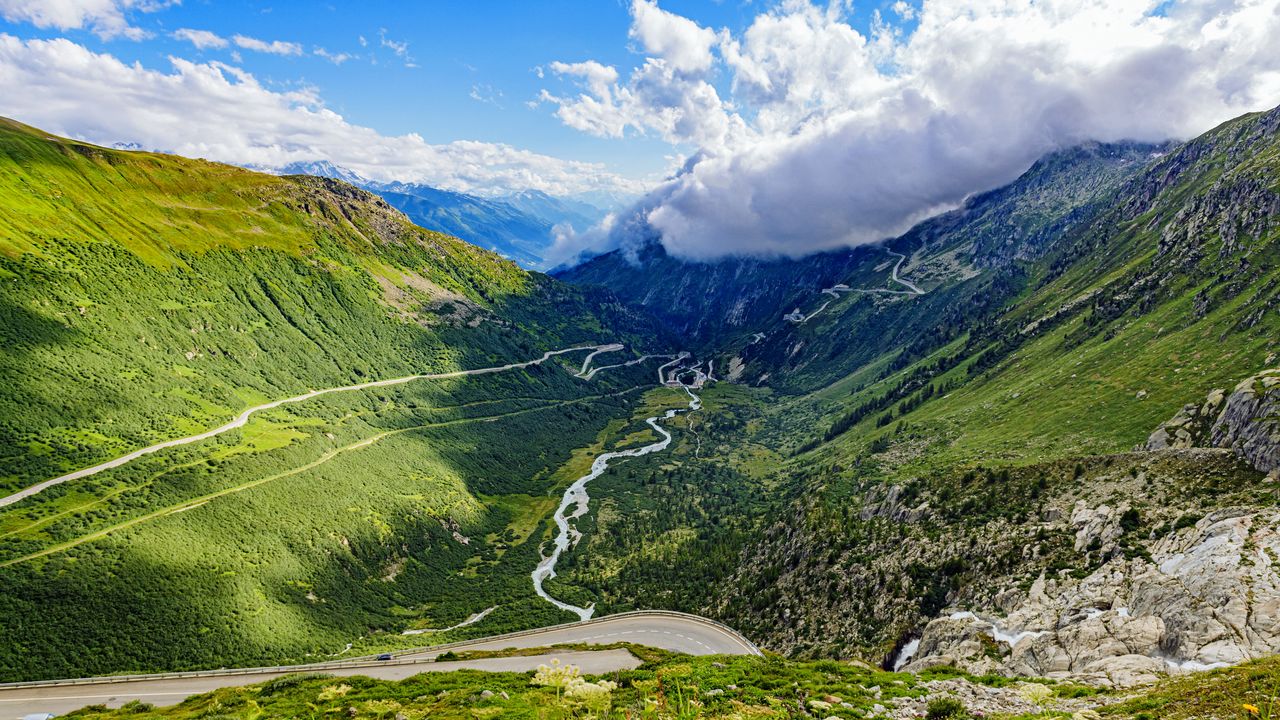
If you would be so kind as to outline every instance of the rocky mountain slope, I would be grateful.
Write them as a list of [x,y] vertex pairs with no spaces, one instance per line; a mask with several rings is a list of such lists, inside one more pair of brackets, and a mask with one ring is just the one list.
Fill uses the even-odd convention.
[[[1065,513],[1065,509],[1043,513],[1039,531],[1074,531],[1074,552],[1096,553],[1105,560],[1085,576],[1041,573],[1026,592],[1011,590],[992,597],[986,618],[962,609],[930,621],[901,664],[911,671],[939,665],[962,666],[973,672],[1082,678],[1127,686],[1150,681],[1171,670],[1199,670],[1221,667],[1280,653],[1280,580],[1275,569],[1280,557],[1279,517],[1271,505],[1278,491],[1280,369],[1273,369],[1243,380],[1230,394],[1214,389],[1203,405],[1190,404],[1153,433],[1143,449],[1132,454],[1150,468],[1173,454],[1187,460],[1187,479],[1198,483],[1216,475],[1213,469],[1228,454],[1268,477],[1253,476],[1252,499],[1237,505],[1227,493],[1195,506],[1184,501],[1172,503],[1183,513],[1177,517],[1155,508],[1173,498],[1140,469],[1127,486],[1100,499],[1094,486]],[[1164,523],[1141,534],[1154,515],[1163,516]]]
[[1153,450],[1172,448],[1211,447],[1232,449],[1260,471],[1270,473],[1269,480],[1280,480],[1280,370],[1272,369],[1242,380],[1229,394],[1220,389],[1212,391],[1203,404],[1185,405],[1174,418],[1161,425],[1146,442],[1146,449]]

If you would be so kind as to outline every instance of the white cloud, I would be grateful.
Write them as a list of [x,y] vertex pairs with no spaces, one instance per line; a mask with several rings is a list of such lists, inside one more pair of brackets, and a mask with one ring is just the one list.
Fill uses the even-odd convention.
[[279,41],[267,41],[239,34],[232,35],[232,41],[237,46],[244,49],[272,54],[288,56],[297,56],[303,53],[302,45],[293,42]]
[[487,84],[473,84],[469,94],[471,99],[503,109],[502,101],[503,93]]
[[713,63],[712,47],[716,41],[716,33],[688,19],[660,9],[654,0],[633,0],[631,7],[633,19],[630,35],[641,42],[648,55],[662,58],[675,70],[681,72],[698,72],[708,70]]
[[[379,38],[380,46],[391,50],[399,58],[403,61],[405,67],[412,68],[418,67],[414,59],[408,52],[409,44],[407,41],[398,41],[390,39],[386,36],[386,28],[381,28]],[[361,41],[365,42],[362,36]]]
[[604,188],[633,193],[643,189],[596,164],[563,160],[500,144],[463,141],[432,145],[415,133],[391,137],[349,122],[328,108],[313,90],[276,91],[263,86],[252,74],[219,62],[198,63],[171,57],[172,69],[165,72],[123,62],[109,54],[96,53],[68,39],[26,40],[0,33],[0,113],[52,132],[106,145],[135,141],[148,148],[227,162],[277,167],[296,161],[328,160],[374,180],[418,182],[464,191],[486,193],[531,189],[562,195]]
[[182,28],[172,33],[172,37],[176,39],[186,41],[192,43],[197,49],[224,48],[228,46],[228,41],[224,38],[210,31]]
[[340,52],[338,53],[332,53],[322,47],[316,47],[313,51],[314,55],[328,60],[336,65],[340,65],[352,59],[355,59],[357,56],[347,53]]
[[664,59],[648,58],[642,66],[633,71],[626,85],[619,84],[617,69],[591,61],[572,63],[552,62],[549,68],[558,75],[578,78],[586,92],[574,97],[558,96],[544,90],[539,96],[542,101],[557,105],[556,115],[568,126],[602,137],[623,137],[628,128],[643,133],[653,133],[673,143],[691,143],[710,148],[720,148],[741,140],[749,135],[747,126],[720,97],[716,89],[706,79],[679,71]]
[[0,0],[0,15],[12,22],[28,22],[40,28],[54,28],[62,30],[90,29],[103,38],[124,37],[136,40],[148,37],[147,32],[128,23],[126,13],[131,10],[150,12],[164,8],[173,3],[162,0]]
[[[1170,4],[1154,0],[926,0],[920,7],[903,2],[891,6],[896,17],[918,23],[910,34],[875,12],[869,35],[850,27],[845,2],[816,5],[805,0],[787,0],[759,15],[743,32],[718,31],[709,64],[673,29],[664,44],[644,41],[658,9],[645,0],[634,0],[632,31],[648,54],[623,80],[551,69],[584,85],[576,97],[542,92],[564,124],[598,135],[620,137],[629,129],[701,149],[681,175],[660,187],[637,210],[674,254],[704,258],[741,253],[795,255],[882,239],[975,193],[1009,182],[1045,152],[1089,140],[1156,140],[1192,136],[1243,112],[1268,108],[1280,102],[1280,0],[1187,0]],[[724,98],[714,89],[718,73],[727,73],[731,92]],[[618,222],[608,242],[618,243],[622,227],[634,231],[634,223]],[[664,14],[660,21],[688,30]]]

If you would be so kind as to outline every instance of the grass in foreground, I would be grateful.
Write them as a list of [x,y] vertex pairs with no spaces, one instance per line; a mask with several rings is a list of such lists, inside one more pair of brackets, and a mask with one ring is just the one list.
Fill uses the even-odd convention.
[[[1099,718],[1169,719],[1232,718],[1270,720],[1277,706],[1276,695],[1280,688],[1280,659],[1272,658],[1228,669],[1169,679],[1148,688],[1106,692],[1071,683],[1027,682],[998,677],[975,677],[943,668],[919,676],[879,671],[862,664],[828,660],[800,662],[778,657],[689,657],[643,647],[627,646],[645,661],[640,668],[597,677],[579,677],[573,669],[553,665],[535,673],[488,673],[473,671],[422,674],[399,682],[300,674],[253,686],[216,690],[163,709],[135,703],[112,711],[102,706],[85,708],[67,717],[87,718],[337,718],[654,718],[853,718],[922,716],[933,720],[977,718],[1095,720]],[[1018,699],[1037,708],[1033,713],[1006,714],[970,707],[947,692],[957,681],[988,686],[992,694]]]

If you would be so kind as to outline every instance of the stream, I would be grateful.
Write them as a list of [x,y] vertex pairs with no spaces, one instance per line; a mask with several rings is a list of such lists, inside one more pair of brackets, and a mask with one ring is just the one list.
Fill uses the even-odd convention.
[[[690,386],[679,383],[675,374],[667,381],[663,374],[664,369],[688,357],[688,353],[683,353],[676,359],[658,369],[659,379],[664,384],[681,387],[690,397],[687,408],[672,408],[662,415],[647,418],[646,422],[662,439],[641,447],[603,453],[594,459],[589,473],[579,478],[565,490],[560,504],[553,517],[558,529],[551,554],[542,558],[530,575],[537,595],[561,609],[576,614],[582,622],[591,619],[594,612],[594,604],[584,608],[561,601],[548,594],[543,586],[545,581],[556,576],[555,567],[562,554],[577,543],[582,535],[570,522],[587,513],[590,499],[586,489],[587,484],[604,473],[614,459],[637,457],[665,450],[672,441],[672,435],[659,422],[673,418],[681,412],[692,412],[701,408],[701,399]],[[696,385],[700,387],[707,377],[696,370]]]

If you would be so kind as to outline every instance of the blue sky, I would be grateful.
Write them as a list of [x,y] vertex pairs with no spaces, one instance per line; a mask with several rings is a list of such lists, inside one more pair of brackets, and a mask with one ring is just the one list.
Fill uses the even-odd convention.
[[[592,59],[627,69],[643,59],[628,36],[631,20],[628,4],[617,0],[587,0],[386,2],[187,1],[151,12],[125,11],[130,24],[150,34],[139,42],[119,36],[105,39],[86,28],[62,30],[0,19],[0,30],[22,38],[68,37],[87,47],[151,68],[166,69],[171,56],[234,63],[273,88],[314,87],[327,105],[352,122],[392,135],[418,133],[431,143],[468,140],[504,143],[559,157],[604,163],[613,171],[636,178],[662,174],[673,144],[634,132],[624,140],[597,137],[565,127],[547,106],[527,107],[543,87],[570,90],[567,83],[554,78],[539,79],[534,70],[556,60],[571,62]],[[741,30],[761,11],[762,3],[706,0],[671,0],[662,7],[710,27]],[[227,39],[238,34],[269,42],[300,44],[302,55],[278,55],[228,47],[199,49],[172,34],[181,29],[205,30]],[[847,16],[854,27],[868,27],[871,3],[853,6]],[[316,48],[353,57],[338,64],[315,55]],[[727,92],[728,76],[722,73],[713,84]],[[404,44],[403,56],[389,44]],[[678,144],[676,149],[688,152],[695,148]]]

